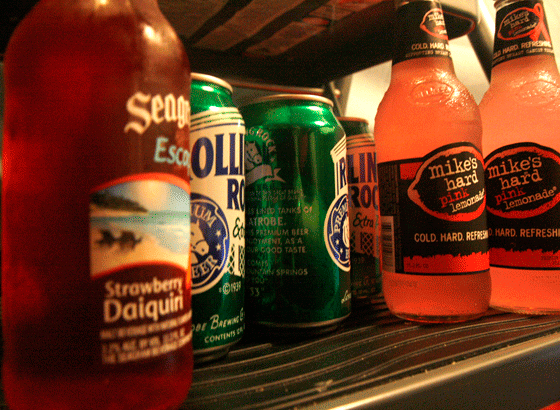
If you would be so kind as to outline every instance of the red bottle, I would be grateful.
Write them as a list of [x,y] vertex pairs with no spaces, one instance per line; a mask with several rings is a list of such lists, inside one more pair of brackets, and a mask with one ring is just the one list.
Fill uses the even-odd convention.
[[491,306],[504,310],[530,314],[560,314],[560,195],[558,191],[560,180],[560,78],[545,16],[543,2],[539,0],[496,0],[496,27],[490,87],[483,97],[480,106],[484,134],[483,139],[488,197],[487,209],[490,232],[490,271],[492,282]]
[[187,164],[172,155],[180,148],[188,151],[190,70],[182,44],[159,10],[156,0],[42,0],[18,27],[10,40],[5,57],[5,109],[3,162],[2,312],[4,344],[3,385],[10,409],[166,409],[178,407],[186,396],[192,379],[191,289],[189,252],[190,196]]
[[391,312],[400,317],[421,322],[458,322],[478,317],[487,311],[490,293],[488,242],[485,208],[484,174],[481,149],[482,128],[479,111],[473,98],[456,77],[449,51],[443,13],[437,1],[398,1],[396,20],[396,41],[390,85],[378,109],[375,121],[374,132],[377,149],[382,235],[382,286],[385,299]]

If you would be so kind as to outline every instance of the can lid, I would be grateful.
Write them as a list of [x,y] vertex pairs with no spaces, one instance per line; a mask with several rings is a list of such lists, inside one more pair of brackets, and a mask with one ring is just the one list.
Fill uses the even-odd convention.
[[311,94],[277,94],[275,95],[265,96],[257,98],[246,105],[250,105],[269,101],[282,100],[298,100],[315,101],[325,103],[332,107],[334,106],[333,102],[329,99],[325,97],[320,96]]
[[356,117],[351,117],[341,116],[336,118],[340,121],[352,121],[356,122],[365,123],[369,125],[369,121],[367,119]]
[[198,73],[191,73],[191,78],[192,80],[201,81],[212,83],[223,87],[227,89],[232,93],[233,93],[233,89],[231,85],[227,82],[217,77],[211,75]]

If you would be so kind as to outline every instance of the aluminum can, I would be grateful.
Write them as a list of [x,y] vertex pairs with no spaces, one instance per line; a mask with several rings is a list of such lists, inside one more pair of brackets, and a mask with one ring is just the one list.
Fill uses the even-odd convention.
[[376,153],[373,135],[369,129],[369,124],[366,119],[353,117],[339,117],[338,119],[346,133],[347,149],[348,192],[351,260],[352,296],[354,305],[370,304],[371,300],[381,293],[380,258],[380,219]]
[[369,129],[369,123],[367,119],[356,117],[337,117],[337,118],[344,130],[347,138],[347,140],[349,136],[362,135],[370,135],[373,141],[373,135]]
[[350,259],[345,141],[344,132],[332,111],[332,102],[325,98],[312,95],[282,94],[260,98],[240,108],[247,126],[245,149],[247,218],[247,320],[273,328],[291,329],[296,332],[317,333],[335,329],[342,319],[350,314],[351,305]]
[[232,101],[232,88],[227,82],[212,76],[193,73],[191,91],[191,185],[192,189],[191,210],[191,247],[193,290],[193,339],[195,362],[212,360],[226,355],[232,345],[241,339],[244,331],[245,257],[245,207],[244,144],[245,126],[242,117]]

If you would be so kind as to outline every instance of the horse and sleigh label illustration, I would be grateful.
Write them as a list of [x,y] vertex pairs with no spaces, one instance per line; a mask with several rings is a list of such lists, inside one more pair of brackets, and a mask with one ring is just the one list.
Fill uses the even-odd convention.
[[141,264],[171,264],[186,270],[189,264],[190,218],[190,196],[188,184],[177,178],[146,179],[139,177],[136,179],[132,178],[103,187],[90,195],[90,253],[92,277],[107,274],[126,267]]
[[117,237],[110,230],[106,229],[102,229],[100,232],[102,236],[102,239],[96,241],[97,245],[112,247],[116,242],[122,250],[128,249],[133,250],[140,241],[141,243],[142,237],[137,238],[135,233],[132,231],[121,231],[121,235]]

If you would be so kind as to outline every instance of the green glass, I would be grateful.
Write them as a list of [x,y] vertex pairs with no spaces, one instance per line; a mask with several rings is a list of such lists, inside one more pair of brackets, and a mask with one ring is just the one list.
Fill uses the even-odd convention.
[[247,220],[247,297],[246,301],[248,321],[276,327],[300,328],[322,330],[334,327],[350,313],[351,285],[350,281],[349,232],[347,212],[347,188],[344,132],[333,113],[331,101],[321,97],[283,94],[259,99],[250,104],[240,108],[247,127],[245,151]]
[[192,192],[191,199],[191,254],[193,285],[193,342],[195,362],[215,359],[228,353],[231,346],[241,339],[244,331],[245,257],[244,148],[245,127],[242,117],[232,100],[232,88],[228,83],[215,77],[193,73],[191,89],[191,127],[190,131],[191,165],[190,171]]

